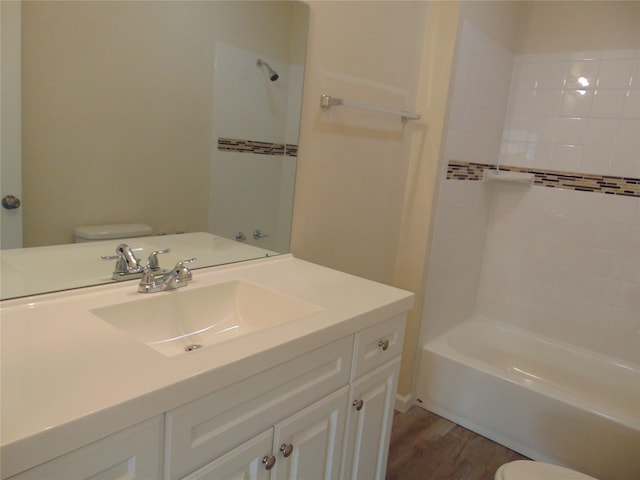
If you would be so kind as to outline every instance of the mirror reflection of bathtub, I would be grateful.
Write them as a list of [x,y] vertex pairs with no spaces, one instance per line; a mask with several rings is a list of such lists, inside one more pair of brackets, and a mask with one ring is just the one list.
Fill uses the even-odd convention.
[[172,252],[158,256],[161,268],[171,268],[180,260],[197,257],[193,267],[227,264],[278,254],[275,252],[231,240],[205,232],[191,233],[107,240],[92,242],[29,248],[25,249],[7,249],[0,252],[1,265],[0,298],[6,299],[109,283],[113,283],[112,276],[115,265],[115,260],[104,261],[101,257],[115,254],[116,247],[121,243],[126,243],[132,247],[142,249],[135,252],[137,257],[144,261],[150,252],[170,248]]

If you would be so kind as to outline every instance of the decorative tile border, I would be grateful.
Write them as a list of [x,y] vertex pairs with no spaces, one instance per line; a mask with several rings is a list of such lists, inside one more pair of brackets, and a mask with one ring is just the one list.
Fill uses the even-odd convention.
[[[500,170],[516,172],[534,173],[534,185],[575,190],[636,197],[640,197],[640,179],[636,178],[574,173],[530,168],[506,166],[501,165]],[[465,162],[449,161],[446,178],[456,180],[482,180],[484,169],[495,169],[496,165]]]
[[256,154],[261,155],[285,155],[293,157],[297,157],[298,146],[297,145],[266,142],[218,137],[218,150],[225,151]]

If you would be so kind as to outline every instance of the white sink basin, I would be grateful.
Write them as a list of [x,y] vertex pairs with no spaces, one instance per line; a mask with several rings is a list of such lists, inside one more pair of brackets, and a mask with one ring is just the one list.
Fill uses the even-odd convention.
[[173,356],[244,335],[267,329],[322,310],[318,306],[265,288],[252,283],[241,280],[201,287],[189,286],[177,290],[155,293],[127,303],[92,309],[92,313],[128,335],[167,356]]

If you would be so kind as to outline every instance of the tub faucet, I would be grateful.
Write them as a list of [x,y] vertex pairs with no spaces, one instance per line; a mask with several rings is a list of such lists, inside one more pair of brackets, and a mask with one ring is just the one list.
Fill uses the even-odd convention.
[[156,276],[150,266],[149,263],[144,267],[142,277],[138,287],[138,292],[143,293],[153,293],[166,290],[170,290],[186,286],[192,279],[192,271],[184,264],[196,262],[196,257],[191,259],[179,261],[172,270],[162,275]]

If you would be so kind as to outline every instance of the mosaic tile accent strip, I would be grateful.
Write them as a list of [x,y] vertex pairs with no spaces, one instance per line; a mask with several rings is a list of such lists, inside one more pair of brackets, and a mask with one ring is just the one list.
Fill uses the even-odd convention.
[[218,137],[218,150],[225,151],[256,154],[261,155],[284,155],[297,157],[297,150],[298,146],[296,145],[256,141],[240,139]]
[[[505,171],[534,173],[534,185],[583,191],[636,197],[640,198],[640,178],[623,177],[589,174],[585,174],[519,167],[505,166],[500,165],[500,169]],[[446,178],[456,180],[482,180],[484,169],[495,169],[496,165],[465,162],[449,161]]]
[[298,156],[298,145],[290,144],[286,144],[285,147],[285,153],[287,156],[296,157]]

